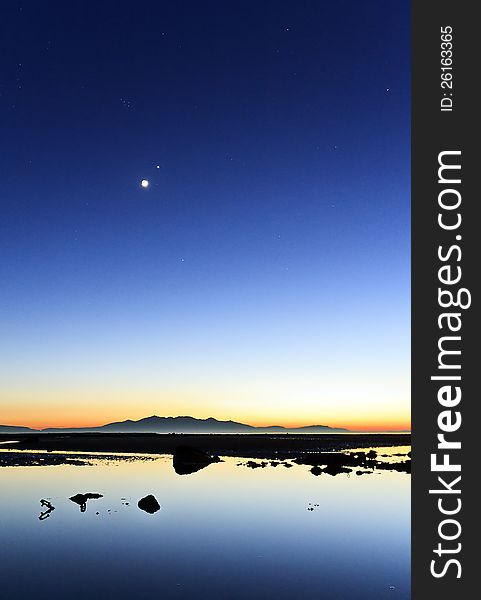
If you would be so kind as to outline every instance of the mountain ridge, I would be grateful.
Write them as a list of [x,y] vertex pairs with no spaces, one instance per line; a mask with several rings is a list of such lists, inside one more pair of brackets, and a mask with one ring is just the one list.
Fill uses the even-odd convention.
[[136,420],[128,419],[91,427],[62,427],[38,429],[16,426],[0,425],[0,433],[25,433],[29,432],[46,433],[71,432],[101,432],[124,433],[250,433],[295,432],[299,433],[348,432],[347,428],[333,427],[325,425],[310,425],[298,427],[287,427],[276,425],[262,427],[250,425],[230,420],[224,421],[209,417],[201,420],[191,416],[162,417],[154,415]]

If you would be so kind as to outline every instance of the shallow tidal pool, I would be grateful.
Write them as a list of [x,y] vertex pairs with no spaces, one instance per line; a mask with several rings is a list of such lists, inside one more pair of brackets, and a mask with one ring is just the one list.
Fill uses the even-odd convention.
[[[280,465],[249,469],[244,459],[228,458],[190,475],[176,475],[170,455],[120,459],[98,456],[83,466],[7,466],[1,468],[0,559],[2,597],[46,599],[189,599],[272,599],[313,598],[323,600],[410,599],[410,475],[393,471],[381,471],[359,476],[348,474],[314,476],[306,465]],[[139,499],[152,494],[162,507],[152,514],[138,508]],[[69,499],[78,494],[102,495],[88,499],[83,507]],[[392,447],[387,451],[394,454],[400,450]]]

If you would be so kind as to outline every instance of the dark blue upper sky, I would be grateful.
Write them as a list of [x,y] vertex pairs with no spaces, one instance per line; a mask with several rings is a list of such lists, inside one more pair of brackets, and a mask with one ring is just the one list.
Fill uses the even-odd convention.
[[[1,203],[0,242],[4,342],[0,354],[9,379],[1,400],[7,408],[15,401],[30,407],[55,397],[59,405],[73,387],[84,391],[70,401],[73,408],[86,396],[102,406],[114,406],[119,389],[133,389],[144,401],[137,412],[192,413],[238,418],[294,420],[294,390],[309,382],[299,420],[322,419],[336,389],[339,405],[351,406],[355,392],[338,384],[340,372],[370,381],[377,371],[387,378],[384,387],[365,393],[380,403],[389,389],[398,415],[408,415],[407,385],[396,395],[408,377],[409,293],[409,160],[410,129],[409,3],[402,1],[227,1],[181,2],[3,2],[0,27]],[[150,180],[149,189],[139,187],[143,178]]]

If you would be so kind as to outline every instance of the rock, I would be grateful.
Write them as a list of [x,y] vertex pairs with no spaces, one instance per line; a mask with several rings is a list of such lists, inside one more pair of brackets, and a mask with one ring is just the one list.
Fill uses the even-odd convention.
[[255,461],[250,460],[246,462],[245,465],[246,466],[253,469],[258,468],[265,468],[268,464],[267,462],[263,461],[259,462],[255,462]]
[[295,462],[299,464],[304,464],[313,466],[317,466],[321,465],[330,466],[330,465],[337,466],[347,465],[352,466],[362,464],[363,460],[362,456],[359,458],[352,454],[348,454],[340,452],[321,452],[317,453],[310,453],[303,457],[295,459]]
[[68,498],[72,501],[78,504],[82,504],[86,503],[89,499],[98,499],[103,497],[103,495],[102,494],[94,493],[88,493],[82,494],[80,493]]
[[411,473],[411,460],[407,460],[402,462],[388,463],[378,463],[377,468],[381,470],[389,470],[407,473]]
[[44,499],[40,499],[40,504],[42,507],[46,507],[46,510],[41,512],[38,518],[40,520],[44,520],[49,517],[51,513],[55,510],[55,508],[51,503],[50,501]]
[[342,473],[348,473],[352,472],[352,469],[348,468],[345,467],[340,465],[332,464],[333,465],[329,465],[323,469],[323,472],[332,476],[335,476]]
[[354,453],[350,453],[350,455],[352,458],[357,460],[360,465],[366,461],[366,453],[364,452],[356,452]]
[[180,475],[190,474],[200,470],[213,463],[220,462],[219,457],[210,455],[204,451],[185,445],[181,445],[176,448],[173,454],[173,466],[176,473]]
[[148,495],[140,500],[139,500],[138,504],[138,508],[150,514],[153,514],[159,511],[161,507],[160,506],[156,498],[152,495]]
[[103,497],[103,494],[93,493],[88,493],[82,494],[80,493],[68,498],[73,502],[79,505],[81,512],[86,512],[86,506],[88,499],[98,499]]

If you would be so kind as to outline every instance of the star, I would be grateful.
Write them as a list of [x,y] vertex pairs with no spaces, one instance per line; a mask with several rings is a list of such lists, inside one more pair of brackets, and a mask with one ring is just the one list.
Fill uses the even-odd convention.
[[148,188],[149,184],[149,181],[145,179],[142,179],[140,184],[142,188]]

